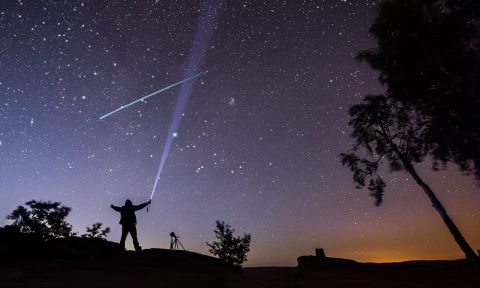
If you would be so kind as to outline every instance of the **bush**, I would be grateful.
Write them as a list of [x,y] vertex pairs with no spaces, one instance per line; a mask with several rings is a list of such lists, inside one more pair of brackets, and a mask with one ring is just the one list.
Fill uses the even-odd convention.
[[209,252],[216,256],[227,263],[234,265],[239,266],[244,262],[248,260],[246,256],[250,249],[251,235],[245,233],[243,237],[237,236],[232,236],[235,231],[231,226],[222,221],[216,220],[216,228],[214,231],[215,235],[218,240],[211,243],[206,243],[209,248]]
[[69,214],[72,208],[64,206],[60,206],[61,202],[45,202],[32,200],[24,204],[29,207],[19,206],[6,218],[13,221],[9,228],[23,233],[39,235],[42,239],[46,240],[52,238],[60,238],[73,236],[72,227],[65,219]]
[[92,227],[86,227],[87,233],[82,235],[83,238],[93,238],[104,239],[106,238],[108,233],[110,233],[110,227],[106,227],[106,228],[102,230],[101,228],[102,224],[97,222],[92,225]]

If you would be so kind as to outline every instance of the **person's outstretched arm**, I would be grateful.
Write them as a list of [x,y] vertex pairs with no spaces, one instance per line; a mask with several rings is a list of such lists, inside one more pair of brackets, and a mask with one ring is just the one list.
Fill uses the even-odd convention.
[[117,206],[111,205],[111,208],[116,211],[119,212],[121,212],[121,208]]
[[144,208],[151,203],[151,200],[149,200],[149,201],[139,205],[135,205],[134,207],[135,211],[136,211],[140,210]]

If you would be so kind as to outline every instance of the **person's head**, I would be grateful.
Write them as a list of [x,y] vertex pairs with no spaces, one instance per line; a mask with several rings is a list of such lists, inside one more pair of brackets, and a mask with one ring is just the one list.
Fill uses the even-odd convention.
[[127,199],[125,202],[125,206],[129,207],[132,206],[133,206],[133,204],[131,200]]

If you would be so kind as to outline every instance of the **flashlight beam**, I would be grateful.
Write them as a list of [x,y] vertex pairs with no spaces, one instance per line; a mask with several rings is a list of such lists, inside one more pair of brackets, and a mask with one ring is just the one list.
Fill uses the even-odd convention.
[[177,82],[163,88],[159,90],[142,97],[129,103],[125,105],[123,105],[116,109],[98,118],[102,120],[111,115],[122,110],[139,102],[141,102],[155,95],[170,89],[183,83],[195,78],[199,77],[200,75],[208,73],[208,71],[203,71],[205,72],[200,72],[183,80]]
[[[222,0],[206,0],[203,2],[202,15],[200,19],[190,53],[187,68],[184,75],[190,75],[199,70],[205,53],[209,50],[208,46],[216,26],[218,13],[222,6]],[[152,199],[156,190],[162,172],[167,159],[177,131],[180,125],[182,119],[182,115],[186,107],[196,81],[188,81],[190,82],[183,83],[180,89],[174,112],[172,115],[171,122],[169,130],[160,161],[159,167],[156,175],[150,198]]]

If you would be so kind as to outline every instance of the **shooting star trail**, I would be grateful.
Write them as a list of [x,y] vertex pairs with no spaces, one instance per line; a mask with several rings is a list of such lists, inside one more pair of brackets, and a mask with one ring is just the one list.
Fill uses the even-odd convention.
[[129,107],[139,102],[141,102],[155,95],[170,89],[181,84],[198,77],[201,75],[208,73],[208,71],[203,71],[205,72],[201,72],[189,77],[177,82],[163,88],[159,90],[142,97],[118,108],[98,118],[102,120],[109,116],[113,114]]

